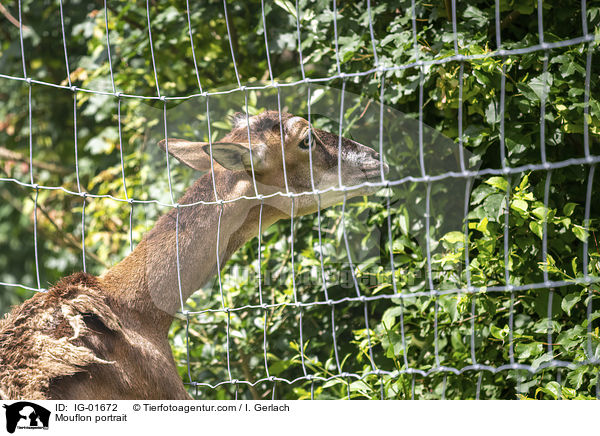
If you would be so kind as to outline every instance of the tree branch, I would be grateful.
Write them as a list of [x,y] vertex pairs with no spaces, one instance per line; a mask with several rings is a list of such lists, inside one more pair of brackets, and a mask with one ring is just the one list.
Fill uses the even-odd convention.
[[[239,352],[241,357],[239,361],[245,379],[252,383],[253,378],[249,366],[249,357],[241,349]],[[249,386],[249,390],[252,396],[253,400],[259,400],[260,396],[254,385],[250,384]]]
[[451,0],[444,0],[444,3],[447,15],[447,20],[450,22],[452,22],[452,11]]
[[[56,164],[48,163],[41,161],[33,159],[31,162],[34,167],[40,168],[61,175],[65,175],[71,172],[71,170]],[[10,150],[4,147],[0,146],[0,159],[6,160],[10,160],[27,163],[31,163],[29,157],[21,153]]]
[[[1,2],[0,3],[0,13],[6,17],[8,21],[18,28],[20,28],[20,22],[10,14],[10,12],[3,6]],[[24,31],[29,30],[28,26],[22,25],[22,30]]]

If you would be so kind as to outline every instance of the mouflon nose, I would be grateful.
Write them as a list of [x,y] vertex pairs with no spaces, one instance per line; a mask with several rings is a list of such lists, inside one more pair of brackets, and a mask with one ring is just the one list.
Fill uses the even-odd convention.
[[382,164],[383,168],[384,174],[387,174],[389,171],[389,165],[384,162],[381,161],[380,153],[374,152],[371,157],[374,162],[373,167],[375,169],[379,169]]

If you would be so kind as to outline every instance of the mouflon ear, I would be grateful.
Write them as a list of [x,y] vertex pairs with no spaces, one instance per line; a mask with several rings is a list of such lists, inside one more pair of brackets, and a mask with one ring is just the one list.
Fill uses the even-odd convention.
[[215,142],[217,143],[207,144],[203,146],[204,152],[210,156],[212,147],[212,156],[215,161],[225,168],[234,171],[239,171],[244,170],[251,172],[253,166],[255,173],[261,173],[265,169],[266,147],[263,143],[256,144],[252,144],[252,161],[249,145],[244,143]]
[[181,139],[170,138],[159,141],[158,146],[163,150],[168,150],[169,154],[176,158],[182,163],[198,171],[207,171],[211,169],[210,158],[204,151],[203,146],[209,144],[204,142],[194,142]]

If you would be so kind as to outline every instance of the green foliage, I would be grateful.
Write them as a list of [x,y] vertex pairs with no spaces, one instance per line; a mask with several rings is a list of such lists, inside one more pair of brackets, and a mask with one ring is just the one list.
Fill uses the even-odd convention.
[[[598,366],[552,367],[549,362],[584,362],[600,358],[598,283],[582,279],[599,276],[597,174],[594,179],[589,223],[584,222],[589,165],[573,165],[546,171],[526,168],[541,162],[540,109],[544,100],[544,148],[549,163],[584,157],[584,133],[588,132],[590,154],[599,155],[600,114],[598,41],[504,57],[487,55],[496,49],[494,1],[457,2],[456,40],[459,54],[478,57],[462,64],[462,139],[468,168],[483,170],[524,166],[522,173],[430,182],[430,226],[425,220],[427,193],[425,183],[408,181],[341,206],[290,222],[281,222],[262,233],[259,260],[257,239],[249,242],[224,266],[222,287],[227,306],[246,309],[221,313],[218,282],[205,286],[188,301],[189,317],[174,322],[169,336],[183,380],[216,385],[231,378],[257,383],[198,387],[199,398],[261,398],[271,395],[271,376],[298,381],[274,384],[277,398],[476,398],[594,398],[598,382]],[[1,78],[0,146],[21,154],[24,158],[1,161],[0,176],[29,183],[29,137],[36,163],[32,168],[34,183],[78,191],[78,183],[87,192],[121,198],[170,200],[164,156],[154,146],[164,136],[163,101],[114,96],[107,53],[104,10],[100,2],[73,1],[65,9],[65,27],[71,85],[110,93],[106,95],[76,92],[78,175],[75,170],[74,92],[35,84],[31,88],[32,132],[29,128],[28,90],[23,82]],[[297,7],[292,1],[264,2],[272,77],[284,85],[308,77],[329,77],[343,73],[366,72],[377,66],[390,67],[454,56],[454,34],[446,2],[416,2],[417,47],[413,38],[411,1],[374,1],[369,15],[365,2],[338,2],[335,18],[331,1],[300,0]],[[458,165],[461,62],[453,61],[387,71],[384,80],[384,154],[392,169],[389,180],[420,176],[417,125],[419,114],[431,131],[425,131],[425,162],[429,174],[440,174]],[[184,1],[151,3],[150,18],[160,95],[194,97],[166,102],[168,135],[207,140],[208,104],[213,140],[229,129],[227,115],[247,109],[250,114],[277,108],[274,88],[253,90],[242,92],[205,97],[199,94]],[[125,256],[146,231],[166,207],[87,198],[85,210],[86,267],[96,274]],[[40,189],[36,202],[40,286],[47,287],[63,275],[81,269],[81,198],[61,191]],[[108,1],[108,22],[115,91],[138,96],[157,96],[148,36],[145,2]],[[33,227],[35,191],[4,180],[0,194],[0,281],[37,287]],[[189,5],[195,57],[203,91],[237,88],[222,2],[212,0]],[[50,83],[68,85],[57,1],[42,5],[22,0],[26,75]],[[260,2],[228,2],[228,16],[237,70],[242,84],[270,83]],[[375,72],[345,78],[345,90],[355,98],[345,101],[343,131],[349,137],[374,132],[362,141],[377,149],[382,76]],[[502,48],[508,50],[538,45],[537,2],[500,0]],[[580,2],[543,1],[544,41],[554,42],[582,36]],[[322,109],[314,124],[338,131],[340,78],[326,82],[327,88],[311,85],[312,103]],[[23,77],[18,28],[1,18],[0,73]],[[283,109],[307,115],[307,84],[279,88]],[[512,363],[530,365],[535,372],[506,368],[499,372],[466,370],[460,374],[438,371],[439,366],[461,369],[477,364],[496,368]],[[0,312],[32,294],[22,288],[0,287]],[[183,192],[194,175],[170,161],[175,197]],[[598,36],[600,5],[587,1],[587,27]],[[449,139],[453,166],[440,165],[437,135]],[[584,103],[587,51],[593,50],[587,109]],[[336,301],[356,296],[355,278],[361,295],[374,298],[366,304],[355,300],[326,305],[326,298]],[[462,221],[465,188],[469,188],[467,224]],[[504,71],[506,95],[502,108],[500,88]],[[298,51],[297,18],[300,23],[302,65]],[[339,52],[335,50],[334,17],[337,21]],[[334,377],[340,373],[357,374],[364,378]],[[328,381],[303,379],[304,372]],[[522,290],[548,281],[561,283]],[[423,85],[423,104],[419,102],[419,84]],[[430,281],[441,294],[431,294]],[[344,229],[351,252],[345,250]],[[16,5],[6,5],[16,17]],[[310,304],[299,309],[294,301]]]

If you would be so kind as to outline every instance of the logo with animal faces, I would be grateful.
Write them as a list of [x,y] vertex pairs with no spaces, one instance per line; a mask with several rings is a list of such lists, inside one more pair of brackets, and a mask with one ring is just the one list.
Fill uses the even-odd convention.
[[8,405],[4,405],[6,418],[6,429],[10,434],[14,433],[16,429],[25,429],[29,430],[36,429],[48,429],[51,412],[45,408],[32,402],[21,401]]

